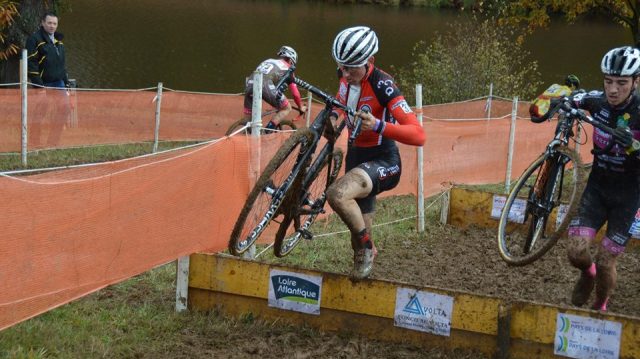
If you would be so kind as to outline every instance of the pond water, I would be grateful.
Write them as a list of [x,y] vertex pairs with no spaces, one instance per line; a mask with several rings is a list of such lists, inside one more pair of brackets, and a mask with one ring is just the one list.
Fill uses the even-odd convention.
[[[339,5],[313,1],[175,0],[154,1],[150,0],[72,1],[72,11],[61,15],[59,30],[64,33],[68,54],[68,69],[72,78],[76,78],[82,87],[101,88],[138,88],[151,87],[162,81],[165,87],[183,90],[234,93],[243,91],[244,80],[262,59],[272,57],[282,44],[293,46],[299,53],[298,76],[332,93],[336,85],[335,65],[331,57],[330,47],[335,34],[345,27],[363,24],[373,27],[380,37],[381,50],[376,57],[376,63],[387,70],[391,64],[400,67],[409,63],[412,47],[420,40],[430,41],[435,33],[445,31],[447,24],[458,21],[471,21],[466,13],[419,8],[400,8],[366,5]],[[600,58],[610,48],[631,41],[626,29],[605,21],[590,20],[568,25],[559,21],[547,29],[539,31],[527,41],[526,47],[539,63],[545,84],[561,81],[567,73],[577,73],[586,88],[601,87]]]

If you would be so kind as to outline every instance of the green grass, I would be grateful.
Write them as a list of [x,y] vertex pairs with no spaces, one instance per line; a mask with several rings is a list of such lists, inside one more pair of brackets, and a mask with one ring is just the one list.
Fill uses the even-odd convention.
[[[345,254],[351,251],[350,233],[339,233],[326,236],[322,236],[310,241],[303,241],[287,256],[283,258],[274,257],[272,248],[267,249],[258,259],[265,262],[282,264],[290,266],[303,266],[307,268],[339,273],[346,273],[352,267],[352,258]],[[416,217],[416,197],[409,195],[386,198],[378,201],[372,236],[376,244],[383,246],[389,241],[397,240],[398,237],[426,237],[426,234],[419,234],[416,230],[417,221]],[[311,228],[311,232],[315,235],[347,231],[346,225],[333,213],[327,220],[314,224]],[[425,215],[427,223],[435,223],[439,221],[441,202],[440,196],[434,196],[425,200],[426,211]],[[257,253],[261,252],[267,245],[258,245]],[[405,218],[409,218],[389,225],[382,224],[396,221]]]
[[[60,149],[45,150],[29,152],[27,156],[27,166],[23,168],[22,163],[21,154],[17,153],[0,153],[0,171],[8,171],[57,167],[118,160],[152,153],[153,147],[153,142],[143,142],[139,143],[112,145],[102,145],[98,146]],[[198,142],[159,142],[158,147],[158,151],[166,150],[193,144]]]

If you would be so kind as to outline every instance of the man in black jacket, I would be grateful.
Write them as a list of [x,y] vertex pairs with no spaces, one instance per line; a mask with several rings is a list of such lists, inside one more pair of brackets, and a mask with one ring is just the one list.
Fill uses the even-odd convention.
[[30,36],[26,43],[26,47],[28,54],[28,74],[30,82],[35,85],[50,87],[64,87],[69,85],[68,77],[65,65],[65,49],[62,41],[63,35],[56,31],[58,26],[58,17],[53,13],[47,12],[42,19],[40,29]]

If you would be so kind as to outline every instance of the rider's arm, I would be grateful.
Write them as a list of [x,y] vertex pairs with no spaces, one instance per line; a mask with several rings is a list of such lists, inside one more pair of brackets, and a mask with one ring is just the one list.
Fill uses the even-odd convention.
[[418,146],[422,146],[426,139],[426,135],[415,114],[406,101],[403,96],[397,96],[387,104],[387,110],[391,112],[392,116],[396,119],[396,123],[386,122],[376,118],[376,124],[373,129],[384,137],[386,137],[408,145]]
[[289,90],[290,90],[295,102],[298,107],[298,108],[302,109],[303,108],[302,103],[302,101],[300,93],[296,84],[292,82],[292,83],[289,84]]

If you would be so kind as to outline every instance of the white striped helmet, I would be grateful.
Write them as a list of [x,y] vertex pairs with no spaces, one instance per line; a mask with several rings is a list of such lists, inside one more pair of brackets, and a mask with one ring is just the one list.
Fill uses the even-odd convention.
[[297,53],[292,47],[286,46],[282,46],[277,53],[277,57],[278,56],[290,59],[294,65],[297,63]]
[[352,67],[356,67],[365,65],[370,57],[377,53],[378,49],[378,39],[374,31],[368,27],[364,26],[356,26],[341,31],[336,37],[333,43],[332,54],[336,62],[340,65]]
[[615,76],[637,76],[640,72],[640,50],[629,46],[623,47],[615,48],[606,53],[601,62],[601,69],[604,74]]

